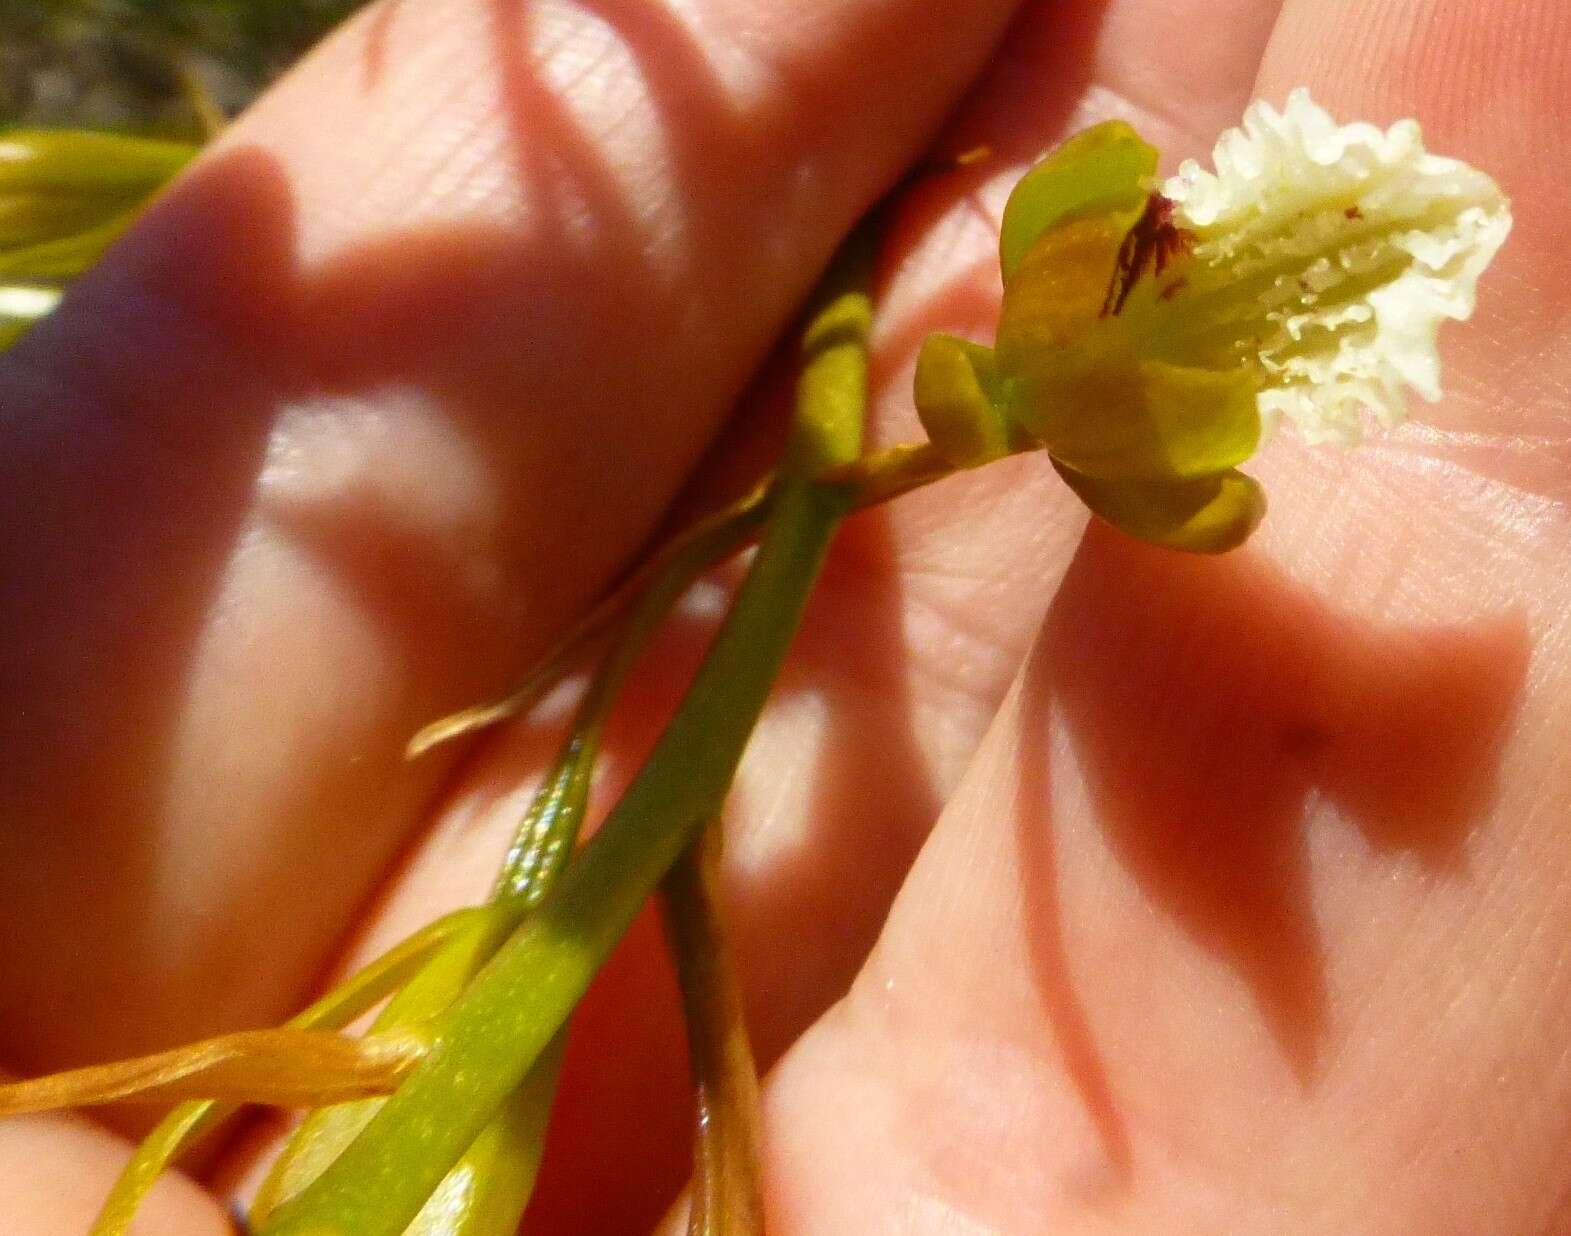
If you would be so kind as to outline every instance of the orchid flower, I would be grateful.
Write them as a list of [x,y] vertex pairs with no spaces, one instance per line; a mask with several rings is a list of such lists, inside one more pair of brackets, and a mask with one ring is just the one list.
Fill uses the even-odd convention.
[[1253,530],[1264,509],[1258,485],[1237,470],[1277,422],[1286,421],[1308,442],[1357,443],[1371,422],[1389,428],[1405,414],[1404,387],[1432,401],[1441,395],[1435,336],[1442,321],[1471,315],[1477,282],[1511,229],[1510,204],[1491,178],[1463,163],[1425,152],[1417,122],[1405,119],[1385,130],[1361,122],[1340,126],[1301,89],[1280,110],[1258,102],[1216,144],[1211,172],[1190,161],[1158,188],[1155,151],[1122,121],[1106,122],[1064,143],[1024,176],[1006,206],[1001,239],[1004,303],[994,348],[936,335],[924,344],[916,379],[917,406],[933,440],[956,464],[976,464],[1028,443],[1046,447],[1060,473],[1091,509],[1135,536],[1179,548],[1216,553],[1236,546]]

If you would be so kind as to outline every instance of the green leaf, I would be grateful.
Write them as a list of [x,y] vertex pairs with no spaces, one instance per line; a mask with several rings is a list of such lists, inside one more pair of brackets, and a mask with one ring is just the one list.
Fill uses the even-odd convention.
[[188,144],[82,131],[16,131],[0,134],[0,280],[13,286],[0,286],[0,351],[9,346],[48,310],[21,310],[17,305],[57,290],[95,264],[109,245],[126,230],[149,201],[193,156],[196,148]]
[[21,193],[58,196],[146,196],[169,181],[197,152],[193,144],[86,130],[13,130],[0,134],[0,196]]
[[1006,205],[1001,228],[1000,259],[1006,283],[1030,247],[1046,230],[1069,219],[1096,214],[1125,215],[1122,231],[1133,224],[1144,207],[1157,166],[1158,153],[1126,123],[1112,119],[1075,135],[1041,160],[1017,184]]
[[0,247],[0,277],[10,281],[33,282],[46,281],[65,283],[79,276],[95,265],[110,245],[130,227],[140,207],[110,217],[82,231],[54,237],[36,243],[14,247]]

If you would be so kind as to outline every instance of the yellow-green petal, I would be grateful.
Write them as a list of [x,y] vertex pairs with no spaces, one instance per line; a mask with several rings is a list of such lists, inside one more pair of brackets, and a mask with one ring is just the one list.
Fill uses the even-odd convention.
[[1215,475],[1246,461],[1261,439],[1255,380],[1248,369],[1207,370],[1140,360],[1123,325],[1112,319],[1100,322],[1075,346],[1041,356],[1035,372],[1018,382],[1012,411],[1020,425],[1045,445],[1055,458],[1083,475],[1108,480],[1173,480]]
[[1226,552],[1243,543],[1258,525],[1265,511],[1265,497],[1257,482],[1234,469],[1213,477],[1174,482],[1104,481],[1079,474],[1055,461],[1055,467],[1066,482],[1094,513],[1133,537],[1157,545],[1190,552],[1214,554]]
[[924,340],[918,359],[914,383],[915,409],[930,440],[949,463],[958,467],[973,467],[1009,454],[1011,442],[1009,423],[996,398],[997,376],[993,350],[954,336],[938,334]]

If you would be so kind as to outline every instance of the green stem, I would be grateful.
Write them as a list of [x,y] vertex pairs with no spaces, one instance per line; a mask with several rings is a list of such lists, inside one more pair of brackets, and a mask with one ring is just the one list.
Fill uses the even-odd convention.
[[602,737],[622,682],[676,601],[711,563],[746,533],[734,516],[725,519],[700,521],[700,535],[683,535],[658,557],[662,567],[624,617],[616,639],[591,682],[554,769],[536,797],[502,868],[495,896],[518,895],[530,909],[541,902],[551,890],[576,841]]
[[850,486],[813,483],[815,473],[856,459],[865,404],[867,331],[871,311],[865,292],[837,290],[809,326],[795,437],[757,555],[730,613],[674,719],[604,825],[564,874],[556,892],[519,928],[453,1006],[437,1021],[433,1051],[333,1164],[262,1229],[262,1236],[400,1236],[440,1182],[522,1082],[654,887],[707,821],[718,814],[745,746],[791,641],[835,530],[855,499]]
[[555,1094],[566,1037],[561,1031],[540,1056],[519,1088],[509,1095],[498,1116],[485,1128],[416,1217],[404,1236],[516,1236],[536,1180],[543,1154],[546,1128]]

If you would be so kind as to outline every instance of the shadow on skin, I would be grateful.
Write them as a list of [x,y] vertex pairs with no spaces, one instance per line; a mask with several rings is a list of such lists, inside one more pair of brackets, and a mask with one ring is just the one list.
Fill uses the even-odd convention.
[[[1060,712],[1085,774],[1095,810],[1115,852],[1149,898],[1201,946],[1229,963],[1247,984],[1277,1044],[1304,1085],[1313,1083],[1327,1025],[1325,963],[1313,916],[1305,837],[1306,812],[1325,799],[1377,849],[1409,855],[1444,879],[1462,875],[1467,835],[1493,803],[1501,751],[1524,680],[1530,647],[1523,619],[1511,612],[1432,628],[1372,627],[1341,615],[1247,551],[1214,560],[1148,548],[1093,523],[1048,618],[1040,667],[1043,722],[1026,753],[1046,750],[1046,703]],[[1128,1173],[1128,1139],[1084,1013],[1068,981],[1042,808],[1027,806],[1025,843],[1036,856],[1028,892],[1040,983],[1073,1080],[1104,1136],[1110,1160]],[[1023,796],[1044,804],[1047,790],[1044,766],[1023,777]]]
[[[254,871],[232,907],[233,922],[250,921],[297,879],[301,847],[320,847],[320,821],[358,819],[369,797],[387,803],[384,829],[340,830],[342,897],[298,909],[302,956],[259,956],[239,932],[219,929],[172,961],[162,943],[188,925],[154,921],[170,776],[199,641],[236,548],[251,533],[278,535],[304,546],[386,631],[394,663],[406,671],[409,725],[500,689],[534,651],[519,635],[527,617],[543,636],[576,613],[638,545],[752,365],[745,339],[693,383],[681,354],[598,371],[595,386],[545,404],[565,365],[591,372],[584,340],[670,337],[689,346],[743,294],[722,277],[690,278],[688,253],[643,280],[645,224],[573,110],[542,80],[500,3],[497,47],[529,210],[525,223],[435,225],[377,238],[309,271],[295,260],[295,207],[286,178],[268,153],[240,148],[213,155],[168,193],[107,267],[82,282],[67,310],[9,355],[6,418],[31,418],[3,461],[10,517],[5,574],[26,584],[0,603],[9,698],[1,894],[16,920],[0,946],[0,977],[9,985],[3,1035],[9,1058],[26,1073],[157,1048],[194,1036],[276,1019],[307,987],[349,908],[372,892],[404,830],[439,786],[443,760],[405,768],[400,733],[300,799],[282,802],[275,869]],[[283,418],[306,403],[358,452],[364,405],[391,390],[410,391],[479,466],[478,527],[431,529],[370,461],[355,458],[345,477],[280,491],[257,484]],[[770,127],[735,113],[678,26],[628,12],[625,23],[651,73],[652,107],[680,107],[668,124],[680,202],[705,199],[695,178],[711,145],[740,166]],[[734,226],[709,238],[723,249],[738,245],[758,191],[725,198]],[[651,421],[646,435],[619,432],[606,406]],[[90,897],[94,913],[61,919],[58,902]],[[680,380],[698,406],[677,406],[669,391]],[[607,267],[629,271],[629,287],[605,278]],[[79,972],[62,974],[58,959],[81,957]],[[754,313],[759,352],[771,327]]]
[[1056,1044],[1065,1074],[1072,1081],[1102,1149],[1107,1180],[1090,1184],[1126,1185],[1132,1173],[1132,1150],[1130,1136],[1086,1012],[1072,982],[1058,894],[1053,829],[1050,809],[1053,694],[1056,654],[1048,639],[1037,642],[1023,673],[1020,750],[1014,804],[1027,945],[1034,984]]
[[[147,906],[162,873],[158,850],[170,734],[186,703],[187,671],[254,489],[274,415],[267,360],[280,342],[280,313],[292,275],[293,209],[286,184],[269,158],[242,151],[192,178],[160,208],[156,221],[121,247],[121,263],[85,279],[73,295],[89,314],[66,313],[43,324],[5,359],[8,375],[0,416],[9,422],[0,470],[0,578],[0,674],[9,706],[0,713],[0,744],[6,752],[0,815],[0,898],[8,917],[0,942],[7,1063],[29,1074],[98,1057],[126,1014],[147,1008],[150,982],[176,980],[159,942],[176,925],[148,919]],[[242,968],[222,942],[200,960],[222,977]],[[162,1035],[134,1031],[114,1043],[128,1052],[165,1045]],[[160,259],[165,244],[182,253],[178,266]],[[202,402],[215,389],[226,392],[220,406]],[[171,356],[170,336],[187,344]],[[80,973],[60,972],[75,957]]]
[[[768,871],[730,871],[724,900],[728,939],[747,996],[749,1027],[759,1068],[766,1068],[851,982],[881,926],[885,911],[939,806],[923,757],[905,720],[909,712],[898,573],[885,519],[872,512],[856,517],[841,536],[775,693],[777,700],[805,694],[823,696],[827,727],[801,772],[803,784],[783,787],[786,798],[807,794],[802,834],[788,843],[772,837]],[[575,1014],[553,1133],[530,1218],[543,1232],[644,1231],[654,1225],[691,1173],[691,1097],[679,1011],[662,934],[647,912],[617,950]],[[679,615],[660,636],[648,659],[658,669],[631,681],[607,738],[613,783],[631,775],[640,753],[652,744],[714,632],[713,622]],[[732,490],[756,462],[750,433],[737,459],[714,460],[708,486]],[[872,763],[858,741],[873,722],[888,742]],[[765,396],[765,418],[779,409]]]
[[[848,990],[880,931],[890,905],[943,802],[913,727],[910,668],[900,563],[886,515],[869,511],[850,520],[838,538],[776,691],[781,699],[805,693],[818,697],[823,730],[803,771],[802,832],[793,845],[773,845],[769,867],[730,891],[726,911],[744,955],[777,971],[750,974],[750,1025],[755,1027],[760,1068],[769,1066],[832,1003]],[[879,735],[876,756],[865,746],[870,731]],[[780,949],[780,939],[793,939],[795,948]]]
[[[549,612],[560,626],[600,589],[536,587],[530,596],[516,581],[591,576],[602,585],[628,560],[771,343],[767,326],[734,352],[739,364],[710,363],[702,397],[684,407],[669,392],[694,380],[689,350],[703,349],[718,322],[733,330],[756,317],[756,290],[736,288],[732,269],[699,279],[704,255],[687,251],[661,267],[651,262],[647,204],[637,200],[641,177],[612,166],[586,118],[607,91],[606,69],[630,57],[659,124],[662,159],[672,183],[658,191],[680,204],[687,231],[724,252],[760,252],[760,169],[789,156],[793,146],[779,138],[785,114],[766,106],[741,107],[729,96],[688,28],[663,7],[621,0],[595,0],[585,6],[604,26],[557,59],[577,67],[570,81],[548,80],[543,71],[567,36],[546,5],[487,0],[491,50],[522,203],[522,223],[512,228],[452,226],[390,234],[345,255],[308,280],[299,334],[313,357],[295,384],[305,393],[353,395],[415,384],[488,466],[501,500],[467,539],[470,544],[490,542],[512,579],[483,581],[451,540],[419,526],[399,493],[352,483],[303,503],[275,502],[268,514],[332,563],[336,573],[366,598],[366,610],[401,624],[397,644],[418,650],[454,640],[453,632],[434,629],[453,608],[445,598],[484,589],[464,610],[489,615],[492,627],[459,632],[462,643],[481,640],[503,672],[480,681],[454,676],[430,717],[494,692],[531,658],[514,634],[523,611]],[[541,406],[539,391],[559,385],[562,369],[591,369],[593,384],[557,406]],[[637,363],[587,365],[585,340],[637,344]],[[644,500],[631,536],[605,537],[605,512],[637,507]],[[645,420],[646,433],[586,432],[586,426],[615,425],[606,408]],[[373,51],[383,57],[398,15],[392,7],[378,12]],[[764,281],[788,286],[805,278],[798,259],[785,278]],[[561,572],[562,562],[594,562],[596,570]],[[551,528],[550,537],[509,535],[509,530]],[[670,339],[669,362],[646,341]],[[623,286],[605,279],[607,269],[630,273]],[[712,192],[716,183],[742,186],[737,193]]]

